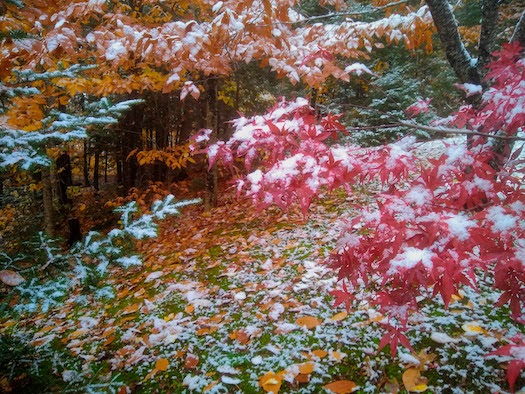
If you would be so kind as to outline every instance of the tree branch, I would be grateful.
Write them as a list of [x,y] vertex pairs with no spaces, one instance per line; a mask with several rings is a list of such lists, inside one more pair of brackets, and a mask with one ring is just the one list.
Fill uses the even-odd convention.
[[447,58],[459,79],[463,83],[467,82],[476,84],[480,84],[481,78],[479,71],[470,55],[465,48],[460,36],[458,29],[458,25],[451,8],[447,0],[425,0],[430,10],[442,44],[445,50]]
[[305,22],[309,22],[317,20],[331,18],[349,16],[355,16],[368,14],[376,12],[392,7],[403,4],[408,3],[409,0],[402,0],[384,5],[379,7],[375,7],[371,10],[364,11],[344,12],[340,12],[317,16],[309,17],[293,23],[297,24]]
[[458,134],[470,136],[483,136],[489,138],[499,139],[503,140],[516,141],[516,140],[525,141],[525,137],[513,136],[507,136],[490,134],[478,132],[466,129],[460,129],[443,127],[439,126],[437,127],[418,124],[413,122],[399,120],[399,125],[405,126],[410,128],[419,129],[427,131],[445,134]]
[[524,10],[516,26],[513,34],[511,38],[510,42],[515,42],[515,41],[519,42],[521,46],[525,48],[525,10]]

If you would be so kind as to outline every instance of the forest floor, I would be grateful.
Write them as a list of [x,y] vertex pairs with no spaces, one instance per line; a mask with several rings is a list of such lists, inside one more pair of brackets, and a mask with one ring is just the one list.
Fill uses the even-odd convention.
[[200,207],[188,207],[180,217],[168,219],[161,224],[158,238],[138,244],[145,260],[141,268],[114,271],[108,282],[116,288],[117,296],[109,301],[94,300],[93,296],[75,293],[60,307],[48,312],[0,321],[0,333],[20,341],[18,347],[12,344],[0,351],[8,351],[13,360],[11,369],[0,372],[0,391],[37,392],[162,392],[254,393],[265,392],[394,392],[406,390],[421,392],[506,392],[504,365],[484,356],[519,331],[519,327],[509,319],[506,310],[492,308],[496,295],[482,282],[479,293],[466,289],[456,296],[447,310],[439,299],[425,305],[408,335],[414,346],[414,352],[401,348],[397,357],[392,358],[387,349],[377,353],[382,316],[364,302],[355,309],[334,308],[330,291],[336,287],[337,275],[325,262],[339,235],[338,220],[355,215],[348,203],[373,201],[373,192],[362,189],[349,198],[342,190],[327,194],[312,206],[308,218],[293,210],[287,213],[274,209],[259,213],[224,194],[219,207],[207,212]]

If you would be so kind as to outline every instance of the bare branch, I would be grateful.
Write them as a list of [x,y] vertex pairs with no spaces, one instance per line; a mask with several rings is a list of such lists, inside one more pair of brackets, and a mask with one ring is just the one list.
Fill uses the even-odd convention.
[[518,140],[525,141],[525,137],[513,136],[507,136],[490,134],[472,131],[473,130],[464,129],[450,128],[438,126],[437,127],[418,124],[414,122],[404,121],[399,121],[399,125],[405,126],[410,128],[419,129],[427,131],[445,134],[457,134],[471,136],[481,136],[489,138],[505,140],[514,141]]
[[296,24],[318,20],[338,17],[351,16],[355,16],[364,15],[376,12],[392,7],[403,4],[408,3],[409,0],[402,0],[391,3],[378,7],[374,7],[373,9],[364,11],[344,12],[339,12],[323,15],[305,18],[301,20],[293,23]]
[[514,32],[510,41],[515,42],[516,41],[520,43],[522,47],[525,47],[525,10],[524,10],[515,28]]

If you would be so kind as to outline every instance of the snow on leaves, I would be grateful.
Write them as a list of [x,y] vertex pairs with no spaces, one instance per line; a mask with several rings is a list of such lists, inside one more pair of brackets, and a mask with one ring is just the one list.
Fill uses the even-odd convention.
[[[311,202],[322,190],[354,184],[358,181],[380,181],[384,188],[377,196],[377,204],[363,210],[362,214],[348,222],[343,230],[343,240],[330,259],[331,266],[338,270],[344,286],[343,290],[334,292],[337,304],[350,304],[354,294],[366,289],[376,288],[381,290],[365,292],[365,299],[387,318],[384,323],[386,331],[380,342],[380,349],[388,344],[394,355],[398,345],[410,348],[406,333],[422,301],[440,295],[446,306],[463,286],[475,288],[481,272],[494,271],[494,286],[501,294],[496,306],[509,305],[513,319],[522,322],[525,303],[525,266],[523,247],[525,236],[525,195],[519,179],[509,176],[516,169],[508,168],[500,174],[489,164],[494,154],[489,145],[478,142],[468,149],[460,145],[449,145],[443,155],[418,166],[411,153],[414,146],[414,139],[405,139],[387,146],[371,149],[349,146],[327,145],[327,139],[336,137],[334,131],[341,128],[334,119],[317,121],[311,109],[302,98],[292,102],[279,101],[266,115],[235,119],[232,139],[208,147],[209,162],[222,161],[233,167],[235,158],[241,158],[250,173],[237,181],[238,191],[253,200],[259,209],[275,205],[287,210],[294,201],[306,212]],[[523,123],[523,60],[516,60],[516,46],[507,45],[500,54],[500,59],[491,63],[489,75],[495,83],[483,96],[483,107],[473,120],[490,132],[496,127],[512,136]],[[414,116],[429,105],[426,100],[412,110]]]

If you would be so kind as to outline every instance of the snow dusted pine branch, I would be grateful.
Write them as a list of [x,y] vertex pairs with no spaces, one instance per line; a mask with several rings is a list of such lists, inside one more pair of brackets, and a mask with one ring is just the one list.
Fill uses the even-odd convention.
[[[83,285],[88,286],[107,275],[110,264],[118,264],[125,268],[142,264],[140,256],[130,253],[132,239],[143,239],[155,237],[157,233],[157,225],[155,220],[161,220],[171,215],[176,215],[180,213],[180,209],[186,206],[199,203],[199,199],[176,201],[174,195],[168,195],[165,199],[156,201],[152,205],[150,213],[137,216],[139,210],[136,202],[131,202],[115,210],[121,213],[122,228],[112,230],[106,235],[91,231],[82,241],[78,243],[66,254],[60,254],[54,255],[55,249],[48,248],[48,261],[65,260],[72,262],[74,267],[72,274],[42,283],[35,278],[16,287],[22,297],[26,298],[27,302],[16,305],[13,309],[20,313],[42,310],[44,312],[59,304],[61,300],[69,294],[72,288]],[[92,289],[97,297],[113,297],[113,292],[110,287],[106,286],[99,289]]]

